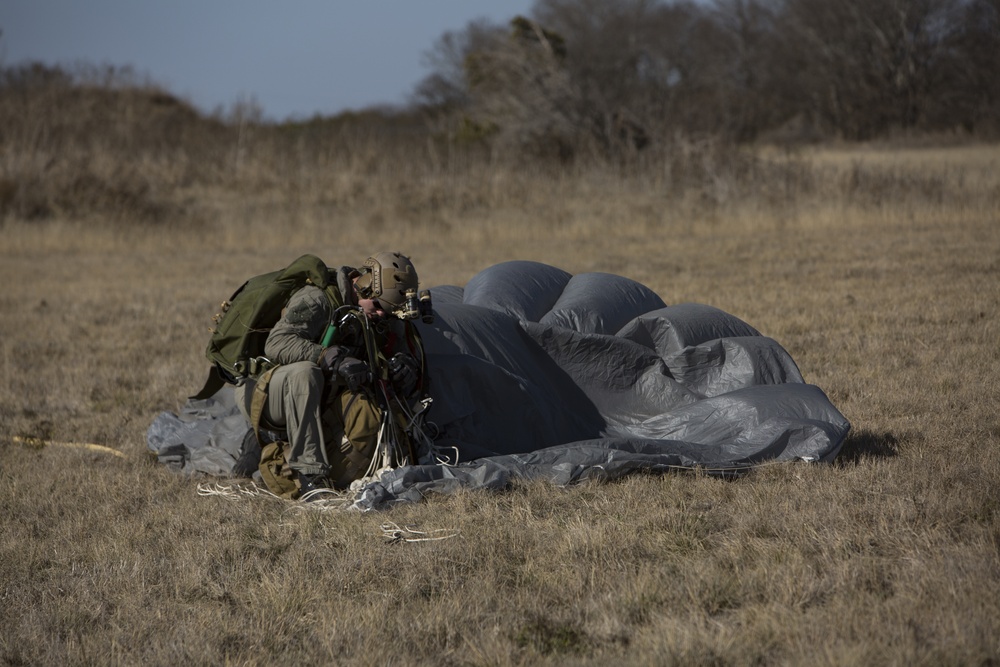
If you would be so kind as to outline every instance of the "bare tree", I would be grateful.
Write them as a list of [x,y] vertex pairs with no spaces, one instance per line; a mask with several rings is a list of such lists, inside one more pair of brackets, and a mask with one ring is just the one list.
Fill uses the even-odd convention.
[[668,146],[676,133],[705,133],[745,142],[798,117],[825,132],[860,140],[896,130],[910,131],[955,126],[1000,128],[1000,79],[994,72],[1000,57],[1000,0],[712,0],[708,3],[685,0],[536,0],[530,19],[519,16],[507,26],[473,22],[464,31],[444,34],[426,56],[433,73],[418,87],[414,99],[429,109],[445,110],[457,137],[487,139],[491,146],[565,155],[592,151],[607,156],[628,156],[648,145]]
[[470,53],[465,60],[465,76],[472,100],[469,106],[469,117],[478,127],[487,128],[495,134],[497,146],[503,149],[515,149],[533,154],[547,154],[568,158],[580,144],[579,91],[565,65],[566,55],[565,43],[561,36],[524,17],[515,17],[503,39],[494,39],[486,49]]
[[606,150],[614,154],[633,150],[659,140],[700,117],[698,113],[687,113],[686,102],[699,96],[708,89],[699,82],[711,68],[710,60],[703,57],[700,45],[705,35],[704,11],[692,3],[668,3],[651,0],[627,0],[621,3],[602,0],[538,0],[533,14],[537,20],[565,37],[567,46],[567,67],[579,91],[582,117],[589,123],[592,134]]
[[719,76],[715,83],[719,89],[718,95],[721,112],[722,131],[727,135],[742,141],[753,139],[762,131],[783,123],[796,112],[782,96],[782,81],[789,73],[785,62],[778,54],[778,45],[781,39],[776,23],[780,9],[777,0],[715,0],[710,17],[718,31],[713,44],[719,64]]
[[488,50],[491,46],[503,37],[504,27],[486,20],[471,21],[462,31],[446,31],[423,56],[423,64],[431,70],[430,74],[418,84],[413,96],[413,102],[421,106],[435,108],[460,108],[469,104],[470,98],[466,76],[466,61],[471,54]]
[[936,97],[935,120],[939,126],[952,126],[960,124],[968,130],[977,130],[1000,134],[1000,78],[997,74],[997,67],[1000,62],[1000,0],[971,0],[960,4],[956,10],[955,21],[956,28],[950,32],[947,42],[950,57],[939,74],[943,84],[943,93]]
[[783,32],[787,38],[785,56],[802,64],[796,84],[809,101],[809,109],[830,127],[850,138],[868,138],[895,128],[912,128],[922,123],[931,100],[935,70],[946,54],[955,0],[842,0],[832,3],[821,0],[788,0],[783,17]]

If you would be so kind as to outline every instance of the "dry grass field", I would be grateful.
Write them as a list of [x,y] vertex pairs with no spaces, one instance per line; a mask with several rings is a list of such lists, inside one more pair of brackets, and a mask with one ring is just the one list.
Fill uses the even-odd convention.
[[[466,168],[440,166],[432,149],[409,164],[356,148],[331,159],[326,169],[292,161],[265,168],[234,151],[229,182],[185,178],[176,160],[132,164],[133,172],[170,188],[152,194],[173,205],[142,225],[121,214],[10,216],[0,224],[0,583],[0,664],[442,664],[983,665],[1000,663],[1000,147],[937,148],[828,147],[699,161],[702,148],[690,145],[691,155],[627,172],[609,169],[512,169],[472,160]],[[786,346],[808,382],[819,385],[854,425],[839,460],[830,465],[773,464],[731,481],[690,472],[563,488],[523,483],[503,493],[458,493],[378,513],[301,512],[290,503],[264,498],[231,501],[197,495],[198,480],[178,476],[148,459],[144,431],[158,412],[176,409],[204,378],[206,330],[219,301],[244,279],[312,251],[333,264],[358,262],[384,246],[411,254],[426,286],[463,283],[483,267],[509,259],[534,259],[570,270],[619,273],[649,285],[669,303],[706,302],[736,315]],[[384,523],[458,535],[431,542],[389,541],[382,532]],[[32,168],[7,157],[4,174]],[[83,442],[110,447],[121,455],[73,446]],[[690,183],[677,174],[702,168]]]

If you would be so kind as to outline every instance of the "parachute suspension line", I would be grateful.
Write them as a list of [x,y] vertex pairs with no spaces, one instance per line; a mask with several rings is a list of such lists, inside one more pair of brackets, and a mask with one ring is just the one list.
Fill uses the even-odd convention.
[[390,542],[415,542],[436,541],[453,538],[461,534],[461,530],[449,528],[443,529],[435,529],[424,531],[418,530],[414,527],[410,526],[401,527],[393,522],[387,522],[382,524],[380,528],[383,532],[383,536]]
[[[381,415],[375,450],[366,472],[361,478],[365,480],[378,477],[384,472],[400,465],[405,465],[408,460],[402,455],[399,434],[390,410],[384,408]],[[383,388],[379,388],[385,400],[385,405],[388,406],[388,399]]]
[[350,497],[349,494],[332,489],[324,488],[317,488],[300,496],[297,501],[291,501],[288,511],[318,511],[322,512],[334,510],[345,510],[354,502],[354,498]]
[[[441,465],[452,466],[457,464],[459,460],[459,451],[456,446],[442,447],[436,444],[431,436],[427,433],[424,413],[431,407],[432,399],[428,397],[419,402],[419,407],[414,409],[403,401],[397,400],[397,404],[407,423],[404,429],[412,441],[417,445],[415,454],[418,459],[414,464]],[[447,451],[455,452],[453,458],[444,452]]]
[[[433,445],[434,458],[436,465],[453,466],[458,464],[459,460],[459,450],[457,446],[442,447],[437,445]],[[446,454],[442,453],[447,450],[454,451],[454,459],[449,458]]]
[[[360,485],[379,479],[387,471],[406,465],[437,464],[453,465],[458,462],[458,448],[447,448],[454,451],[453,459],[434,443],[434,439],[428,434],[423,416],[430,406],[430,397],[423,399],[416,410],[390,391],[387,378],[382,374],[374,378],[372,389],[376,402],[381,409],[381,415],[375,450],[363,476],[351,484],[351,490],[360,489]],[[375,338],[374,326],[357,307],[345,305],[335,310],[331,320],[331,326],[345,326],[350,319],[354,320],[360,328],[363,337],[367,360],[370,368],[374,370],[383,367],[384,357],[379,353]],[[415,339],[420,349],[421,365],[425,362],[419,339]]]
[[[416,422],[419,413],[415,414],[403,400],[396,399],[395,403],[406,422],[406,426],[402,428],[403,435],[409,435],[411,447],[416,440],[421,445],[426,445],[429,441],[422,429]],[[412,458],[416,459],[409,462],[413,466],[421,463],[418,453],[419,446],[411,452]]]
[[394,443],[392,443],[390,420],[385,410],[381,416],[376,448],[374,455],[365,476],[375,476],[376,472],[382,470],[387,469],[392,467],[394,456]]
[[217,483],[202,483],[197,486],[197,492],[199,496],[211,496],[220,497],[226,500],[232,501],[236,501],[254,497],[264,496],[282,500],[280,497],[270,491],[251,482],[249,485],[235,483],[228,485]]
[[270,498],[289,504],[288,511],[324,511],[348,509],[355,500],[351,495],[330,489],[320,488],[303,494],[296,502],[283,498],[252,482],[248,485],[237,483],[227,485],[219,483],[203,483],[198,485],[197,492],[199,496],[220,498],[231,502],[263,497]]

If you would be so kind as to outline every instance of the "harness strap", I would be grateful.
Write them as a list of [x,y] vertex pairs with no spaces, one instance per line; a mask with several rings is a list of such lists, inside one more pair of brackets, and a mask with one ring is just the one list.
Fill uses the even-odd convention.
[[[268,490],[282,498],[297,499],[301,490],[294,479],[293,471],[286,463],[288,447],[286,442],[279,440],[263,444],[258,469]],[[259,443],[261,442],[260,434],[261,424],[264,420],[263,413],[268,399],[268,386],[274,372],[280,366],[273,366],[260,375],[257,380],[251,397],[250,416],[251,425]]]
[[263,417],[264,408],[267,402],[267,392],[269,383],[274,372],[279,366],[274,366],[266,371],[257,379],[251,399],[250,412],[250,417],[251,425],[258,440],[260,443],[260,424]]

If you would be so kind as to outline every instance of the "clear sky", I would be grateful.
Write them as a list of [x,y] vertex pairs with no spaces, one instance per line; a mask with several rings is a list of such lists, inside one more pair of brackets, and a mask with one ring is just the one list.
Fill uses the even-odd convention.
[[534,0],[0,0],[0,62],[7,66],[31,60],[67,65],[82,61],[92,64],[131,65],[135,70],[208,112],[253,97],[271,120],[327,114],[381,104],[404,104],[415,86],[428,72],[421,57],[445,31],[463,29],[471,19],[485,18],[504,23],[518,14],[528,14]]

